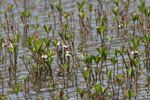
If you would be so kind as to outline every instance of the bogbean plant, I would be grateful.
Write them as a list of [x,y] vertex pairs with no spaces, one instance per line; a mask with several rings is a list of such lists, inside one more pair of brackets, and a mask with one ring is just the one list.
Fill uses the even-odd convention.
[[[89,99],[96,99],[100,100],[109,99],[127,99],[131,100],[133,98],[137,99],[140,95],[141,88],[140,85],[144,85],[141,82],[143,75],[147,78],[145,90],[147,93],[144,99],[148,99],[149,97],[150,80],[149,77],[150,67],[149,50],[150,36],[148,35],[146,30],[149,30],[150,24],[148,18],[150,14],[149,9],[145,4],[144,0],[140,0],[140,4],[138,7],[139,13],[136,13],[136,11],[129,13],[129,7],[132,2],[129,0],[128,1],[122,0],[113,0],[107,2],[103,0],[97,0],[97,8],[93,9],[95,5],[91,3],[89,4],[85,1],[80,2],[76,2],[78,10],[78,18],[76,20],[73,12],[65,12],[63,8],[63,3],[59,0],[57,4],[50,2],[51,13],[46,14],[48,19],[50,23],[44,22],[44,26],[39,23],[39,16],[32,16],[32,13],[28,11],[24,5],[24,11],[20,11],[20,18],[18,23],[15,22],[13,13],[14,5],[6,5],[8,11],[4,11],[3,13],[5,20],[1,25],[5,34],[5,36],[2,35],[0,41],[0,61],[2,66],[1,72],[4,70],[8,70],[9,82],[9,86],[16,95],[17,100],[21,92],[23,96],[26,100],[32,94],[30,90],[35,90],[39,94],[42,92],[41,89],[46,87],[51,96],[48,98],[54,99],[58,99],[62,100],[69,99],[68,93],[66,93],[67,89],[74,88],[75,94],[74,98]],[[96,54],[94,53],[86,52],[84,48],[84,38],[86,41],[90,38],[94,38],[93,29],[98,37],[98,41],[99,47],[93,49],[97,50]],[[114,36],[121,38],[121,34],[126,37],[127,45],[123,45],[119,48],[113,48]],[[25,38],[27,45],[28,51],[29,49],[28,55],[23,54],[21,57],[19,54],[20,38]],[[75,22],[78,23],[79,31],[80,38],[82,38],[81,43],[78,47],[79,50],[76,50],[76,26]],[[19,70],[20,66],[24,66],[28,75],[24,77],[20,83],[19,76]],[[6,77],[2,75],[0,78],[2,81],[2,92],[0,99],[5,100],[9,99],[4,92],[4,81]],[[113,17],[115,17],[110,19],[116,24],[110,29],[108,13],[111,12]],[[30,19],[34,19],[36,23],[30,26]],[[109,34],[110,30],[113,30],[110,32],[116,32],[115,36]],[[27,34],[31,31],[30,27],[32,27],[34,34]],[[141,30],[143,34],[139,36],[138,32],[136,31]],[[128,33],[131,23],[132,25],[131,33]],[[114,8],[110,11],[110,2]],[[143,45],[144,51],[139,49],[141,45]],[[45,98],[42,94],[39,98],[42,100]],[[45,38],[41,37],[43,33],[46,33]],[[124,5],[124,10],[120,10],[122,5]],[[20,58],[22,63],[22,64],[17,63]],[[11,17],[13,20],[12,22],[8,22]],[[23,29],[18,26],[22,23]],[[58,94],[53,96],[53,95],[56,90]],[[20,30],[23,30],[24,35],[22,35]],[[95,19],[95,27],[92,26]],[[105,43],[111,42],[109,46]],[[94,19],[92,16],[92,10],[93,11]],[[104,9],[105,5],[108,9]],[[57,24],[60,24],[58,29]],[[78,19],[79,23],[75,21]],[[146,71],[146,75],[145,76],[144,71]],[[134,4],[137,2],[134,0]],[[140,29],[136,29],[137,26]],[[82,55],[78,55],[79,52]],[[50,22],[53,20],[54,23]],[[16,0],[15,3],[17,5]],[[83,79],[82,81],[79,79]],[[111,35],[113,36],[106,36]]]

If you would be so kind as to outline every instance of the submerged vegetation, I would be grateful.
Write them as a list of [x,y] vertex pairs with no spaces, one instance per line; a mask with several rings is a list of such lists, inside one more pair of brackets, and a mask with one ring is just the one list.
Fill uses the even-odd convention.
[[[50,100],[87,99],[97,100],[112,99],[121,99],[119,100],[128,99],[150,99],[150,56],[149,58],[150,50],[150,38],[149,34],[150,28],[150,9],[146,0],[89,0],[81,1],[67,0],[69,1],[61,0],[56,1],[50,0],[1,0],[0,3],[0,27],[0,85],[0,100],[19,99],[34,99],[41,100],[46,99]],[[66,6],[71,5],[69,8]]]

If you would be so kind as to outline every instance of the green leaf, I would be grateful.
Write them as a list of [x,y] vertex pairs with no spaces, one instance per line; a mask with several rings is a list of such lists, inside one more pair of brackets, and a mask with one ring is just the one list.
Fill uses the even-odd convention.
[[8,49],[8,53],[12,53],[11,52],[13,48],[8,48],[7,51]]
[[104,31],[106,29],[107,25],[103,25],[101,28],[97,26],[96,28],[97,28],[99,34],[101,35]]
[[96,0],[100,3],[101,3],[101,0]]
[[99,85],[95,84],[93,88],[94,88],[94,90],[96,93],[98,95],[100,91],[100,83]]
[[101,48],[97,48],[97,52],[98,51],[100,56],[102,56],[103,50]]
[[117,21],[117,17],[114,17],[113,20],[115,23]]
[[83,1],[80,6],[81,10],[85,4],[85,1]]
[[63,41],[64,39],[64,37],[63,32],[60,32],[59,35],[60,36]]
[[28,45],[30,45],[31,46],[34,40],[35,36],[31,36],[33,37],[27,38]]
[[7,100],[8,98],[6,95],[2,97],[0,97],[0,100]]
[[85,1],[84,1],[81,3],[77,2],[79,12],[80,10],[81,12],[81,10],[85,4]]
[[2,46],[4,38],[1,38],[0,36],[0,48]]
[[63,68],[61,69],[65,70],[67,67],[67,65],[65,64],[60,66]]
[[131,13],[132,18],[134,22],[140,17],[138,16],[140,15],[136,14],[135,15]]
[[114,2],[118,8],[119,5],[119,0],[114,0]]
[[56,47],[58,43],[58,39],[55,39],[53,43],[55,47]]
[[38,16],[36,16],[33,18],[37,21],[38,20]]
[[108,38],[111,42],[114,37],[112,35],[111,37],[107,36],[105,37]]
[[81,3],[77,2],[77,5],[80,6],[80,4]]
[[100,86],[100,91],[103,96],[104,93],[104,87],[102,86]]
[[86,15],[87,14],[83,12],[79,12],[79,14],[78,14],[81,19],[84,19]]
[[12,11],[14,7],[14,5],[12,3],[10,7],[11,11]]
[[69,16],[70,15],[69,12],[64,12],[64,16],[66,20]]
[[50,43],[51,43],[51,39],[48,40],[48,38],[45,38],[44,41],[47,47],[49,47]]
[[47,14],[50,19],[52,15],[52,14],[53,13],[49,13]]
[[49,49],[46,53],[48,56],[49,57],[51,58],[51,56],[55,55],[55,52],[50,49],[50,51]]
[[17,55],[18,47],[17,45],[13,45],[13,47],[15,55]]
[[49,33],[51,28],[47,28],[49,27],[45,25],[43,26],[46,32]]
[[37,53],[39,54],[40,53],[42,49],[43,39],[41,39],[39,40],[35,42],[34,41],[34,46]]
[[53,62],[53,58],[48,57],[47,61],[49,66],[52,66]]
[[50,5],[52,10],[54,10],[54,5],[51,1]]
[[56,5],[57,10],[60,12],[62,9],[61,3],[60,3]]
[[73,33],[67,33],[67,36],[66,34],[65,39],[69,42],[70,42],[73,35],[71,34]]
[[147,8],[144,10],[144,13],[148,18],[150,14],[150,12]]
[[130,98],[132,98],[134,94],[134,90],[130,91],[129,89],[127,92],[127,96],[129,99],[130,100],[132,99]]
[[108,51],[109,50],[103,49],[102,57],[103,57],[105,61],[107,59]]
[[140,62],[140,58],[136,59],[138,60],[132,59],[135,65],[135,67],[139,67],[138,66]]
[[120,50],[120,52],[123,56],[125,51],[125,46],[122,46]]
[[116,57],[117,57],[117,55],[118,49],[116,48],[117,49],[113,49],[113,51]]
[[89,5],[91,6],[87,6],[88,11],[91,12],[93,8],[93,4]]
[[87,65],[92,64],[93,56],[88,56],[87,52],[86,54],[85,52],[84,55],[83,55],[85,59],[85,62]]
[[123,79],[122,81],[121,76],[116,75],[116,81],[120,84],[124,83],[123,82]]
[[118,14],[118,8],[117,6],[114,10],[113,8],[113,12],[115,15],[116,17]]
[[81,68],[82,62],[82,61],[78,64],[79,68]]
[[131,78],[132,78],[134,74],[134,70],[131,68],[129,69],[128,70],[129,74]]
[[82,99],[84,95],[85,91],[85,89],[78,88],[78,91],[81,98]]
[[112,70],[109,70],[107,74],[107,75],[110,81],[112,78]]
[[40,100],[44,100],[44,98],[42,94],[40,97]]
[[3,11],[3,13],[5,17],[6,20],[8,20],[7,13],[6,11]]
[[18,95],[19,91],[20,92],[21,87],[20,83],[17,87],[12,87],[13,91]]
[[2,26],[6,32],[6,23],[3,23]]
[[25,17],[29,18],[31,15],[31,13],[30,12],[26,12],[25,15]]
[[85,80],[87,80],[90,72],[90,70],[85,70],[87,71],[82,72],[83,77],[84,75]]
[[140,39],[137,39],[137,40],[133,37],[131,37],[131,40],[133,45],[133,49],[137,50],[138,46],[140,42]]
[[98,64],[100,62],[101,58],[98,53],[96,56],[93,56],[94,61]]
[[20,35],[18,34],[14,34],[14,39],[17,40],[17,44],[18,43],[20,39]]
[[141,0],[140,0],[141,4],[142,5],[138,6],[139,10],[143,13],[145,9],[146,5],[145,6],[145,1]]

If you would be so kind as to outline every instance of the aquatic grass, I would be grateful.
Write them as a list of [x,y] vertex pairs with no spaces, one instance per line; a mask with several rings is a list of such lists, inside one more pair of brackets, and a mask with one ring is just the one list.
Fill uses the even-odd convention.
[[15,93],[17,97],[17,100],[18,100],[18,94],[20,91],[21,87],[20,83],[17,87],[12,87],[12,88]]
[[[2,19],[0,16],[2,30],[0,42],[0,53],[1,72],[6,74],[6,76],[0,75],[2,83],[1,94],[1,99],[5,99],[12,98],[10,94],[16,94],[16,99],[28,99],[33,96],[32,93],[34,90],[36,99],[58,99],[62,100],[69,99],[123,99],[135,99],[139,98],[149,99],[149,64],[149,46],[150,38],[148,34],[149,24],[148,18],[149,16],[149,10],[144,1],[141,0],[139,5],[134,5],[134,8],[139,7],[132,12],[131,5],[139,2],[131,0],[126,1],[112,0],[114,1],[98,0],[93,2],[81,1],[74,2],[76,9],[66,10],[64,5],[66,5],[63,0],[55,1],[38,1],[42,4],[40,4],[34,8],[34,3],[28,4],[32,1],[25,0],[23,6],[24,7],[19,6],[20,2],[14,1],[14,4],[7,4],[2,16]],[[12,93],[9,94],[5,88],[8,88],[5,82],[8,82],[9,88],[14,88]],[[35,15],[33,12],[37,10],[38,7],[43,13],[43,17],[39,14]],[[17,11],[19,7],[24,9],[21,11]],[[49,3],[49,10],[46,3]],[[19,84],[21,81],[21,87]],[[19,94],[22,93],[22,96]]]
[[101,28],[97,26],[96,29],[97,27],[98,32],[100,35],[101,43],[101,47],[104,48],[104,41],[105,43],[104,38],[104,34],[103,34],[107,26],[108,25],[105,25],[101,27]]

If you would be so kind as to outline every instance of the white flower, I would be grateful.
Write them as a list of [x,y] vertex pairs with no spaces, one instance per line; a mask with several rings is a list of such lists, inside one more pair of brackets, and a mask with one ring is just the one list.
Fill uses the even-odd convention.
[[70,50],[66,50],[66,55],[64,56],[71,56],[71,51]]
[[44,53],[46,52],[43,52],[41,58],[45,58],[45,60],[48,56]]
[[143,42],[143,45],[147,45],[147,42]]
[[60,40],[59,40],[57,44],[58,47],[60,45],[64,42]]
[[9,4],[5,4],[5,7],[9,7],[10,5]]
[[80,54],[80,58],[84,58],[84,56],[85,52],[82,52],[81,56]]
[[67,19],[70,19],[70,16],[68,16]]
[[70,58],[71,54],[67,54],[64,56],[68,57],[69,56]]
[[88,68],[86,67],[84,68],[85,72]]
[[41,58],[47,58],[49,56],[45,55],[42,55]]
[[13,46],[11,42],[9,40],[9,47],[12,48],[13,48]]
[[96,13],[96,9],[94,9],[93,11],[94,15]]
[[2,43],[2,47],[4,47],[8,44],[5,42],[4,42]]
[[119,28],[124,26],[122,25],[124,24],[119,24],[118,26]]
[[70,46],[68,44],[64,43],[63,46],[64,48],[68,48]]
[[70,50],[66,50],[66,54],[69,54],[70,52]]
[[131,53],[131,55],[136,54],[139,52],[133,49]]
[[133,52],[136,53],[138,53],[138,51]]

